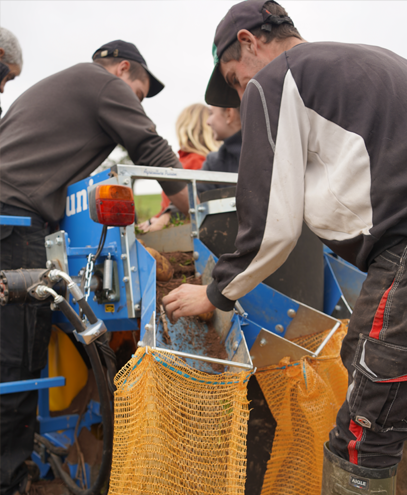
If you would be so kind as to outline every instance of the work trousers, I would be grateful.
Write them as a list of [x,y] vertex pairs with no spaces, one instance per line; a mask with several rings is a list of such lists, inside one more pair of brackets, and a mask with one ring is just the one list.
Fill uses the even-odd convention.
[[[0,382],[6,382],[39,378],[41,369],[46,365],[47,351],[51,330],[51,311],[48,305],[11,304],[0,309]],[[0,395],[0,495],[13,494],[25,480],[27,474],[24,461],[29,458],[33,450],[33,443],[36,424],[36,414],[38,395],[36,391]],[[0,226],[0,270],[6,270],[24,268],[45,268],[46,261],[44,237],[51,232],[50,227],[38,216],[28,211],[6,205],[0,203],[0,215],[31,216],[33,225],[26,227]]]
[[337,416],[337,424],[330,434],[330,450],[354,464],[370,468],[385,468],[399,463],[402,457],[403,445],[407,438],[407,246],[407,239],[378,256],[369,267],[368,273],[350,320],[348,333],[343,342],[341,353],[341,357],[349,375],[349,386],[346,399]]

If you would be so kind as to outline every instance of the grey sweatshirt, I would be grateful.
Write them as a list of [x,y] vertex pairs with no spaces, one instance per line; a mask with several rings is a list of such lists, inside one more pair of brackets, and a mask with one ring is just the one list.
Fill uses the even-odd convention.
[[[47,221],[56,222],[63,216],[66,200],[67,186],[86,177],[104,161],[118,143],[124,146],[135,164],[143,165],[182,168],[176,156],[166,141],[156,133],[155,126],[145,113],[140,102],[128,85],[98,64],[86,63],[76,65],[42,80],[29,89],[16,100],[0,123],[0,202],[36,212]],[[172,195],[184,189],[184,183],[164,182],[161,185],[167,195]]]

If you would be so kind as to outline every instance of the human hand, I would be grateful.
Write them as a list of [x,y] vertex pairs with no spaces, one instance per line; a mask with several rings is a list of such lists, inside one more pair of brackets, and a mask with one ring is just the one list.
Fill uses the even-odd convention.
[[176,289],[175,289],[162,299],[167,315],[171,322],[174,323],[182,316],[193,316],[213,311],[217,308],[208,300],[206,293],[207,286],[183,284]]
[[156,217],[152,217],[152,218],[140,224],[138,224],[138,228],[143,231],[146,232],[152,232],[160,230],[164,228],[170,221],[171,217],[170,213],[164,213],[164,214],[157,218]]

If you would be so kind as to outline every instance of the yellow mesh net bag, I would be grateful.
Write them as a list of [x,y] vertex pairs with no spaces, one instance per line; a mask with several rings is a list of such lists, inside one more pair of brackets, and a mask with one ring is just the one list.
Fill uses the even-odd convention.
[[213,375],[198,371],[190,367],[181,359],[167,352],[147,350],[141,347],[132,359],[120,370],[115,379],[117,389],[114,400],[115,412],[113,459],[109,495],[131,495],[142,494],[167,495],[244,494],[246,471],[246,440],[249,411],[247,397],[247,382],[251,373],[246,371],[238,373],[229,372]]
[[[264,479],[261,495],[319,495],[321,491],[323,456],[323,443],[328,440],[330,431],[335,425],[337,413],[345,399],[347,388],[347,372],[342,364],[339,354],[342,341],[346,333],[346,325],[342,324],[323,350],[318,358],[306,357],[295,363],[290,363],[289,358],[285,358],[277,365],[257,370],[256,377],[277,424],[271,455]],[[295,339],[294,342],[314,352],[329,332],[329,331]]]

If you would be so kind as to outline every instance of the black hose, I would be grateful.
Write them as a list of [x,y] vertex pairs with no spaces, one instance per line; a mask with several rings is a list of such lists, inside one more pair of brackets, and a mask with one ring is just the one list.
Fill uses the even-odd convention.
[[68,450],[62,447],[58,447],[56,446],[50,441],[37,433],[35,433],[34,436],[34,442],[39,445],[44,445],[49,452],[55,454],[59,456],[67,456],[68,454]]
[[64,482],[70,491],[77,495],[99,495],[107,480],[110,474],[112,458],[113,438],[113,421],[108,392],[102,366],[98,352],[94,343],[85,347],[92,365],[99,394],[103,428],[103,454],[98,476],[92,487],[88,489],[83,489],[79,488],[69,475],[63,470],[61,458],[52,453],[50,454],[52,461],[51,466],[56,473]]
[[[116,389],[114,382],[114,378],[116,374],[117,370],[117,366],[116,357],[114,351],[109,347],[108,342],[105,334],[95,341],[97,345],[98,349],[101,353],[108,372],[108,386],[109,390],[113,395]],[[90,323],[91,324],[95,324],[98,320],[95,314],[89,304],[84,297],[77,301],[80,307]]]
[[116,389],[114,382],[114,378],[117,372],[117,363],[116,356],[113,350],[109,346],[106,334],[104,334],[95,341],[95,342],[107,369],[108,388],[112,395],[113,395]]
[[[63,470],[61,458],[51,452],[51,465],[56,471],[58,475],[75,495],[98,495],[105,484],[110,474],[112,458],[113,436],[113,420],[112,411],[110,405],[110,399],[105,377],[99,354],[95,342],[85,346],[94,374],[99,395],[100,405],[103,427],[103,450],[102,461],[98,476],[92,487],[84,490],[79,488],[69,475]],[[58,305],[64,314],[74,326],[79,333],[84,330],[82,322],[67,302],[59,302]],[[71,311],[75,314],[76,318],[73,317]]]
[[[115,353],[110,347],[105,334],[104,334],[95,341],[98,349],[102,354],[103,360],[106,366],[108,374],[108,388],[112,395],[113,395],[116,389],[113,381],[117,371],[117,365]],[[83,325],[82,321],[66,300],[58,304],[61,308],[61,309],[78,332],[82,332],[85,328]],[[98,320],[92,309],[84,297],[77,301],[86,316],[91,324],[97,323]],[[80,324],[82,330],[78,330]]]
[[106,240],[107,234],[107,227],[105,224],[102,229],[101,237],[100,238],[98,248],[94,257],[93,261],[94,263],[99,256],[104,246]]
[[79,333],[85,330],[85,327],[82,321],[78,315],[64,298],[62,298],[62,300],[57,302],[57,304],[60,309],[64,314],[69,321]]
[[76,301],[80,307],[90,323],[93,324],[97,323],[98,320],[92,309],[84,296],[82,299]]

